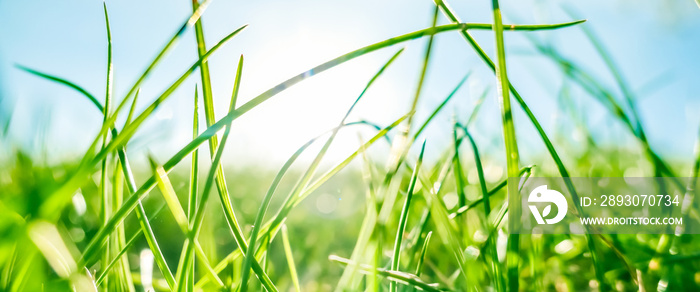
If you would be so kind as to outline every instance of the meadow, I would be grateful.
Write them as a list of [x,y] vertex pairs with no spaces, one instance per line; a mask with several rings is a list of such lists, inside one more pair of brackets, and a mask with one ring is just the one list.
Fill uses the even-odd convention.
[[[104,24],[108,64],[102,92],[91,92],[72,80],[18,64],[16,70],[35,76],[37,84],[47,81],[65,86],[102,116],[99,132],[89,133],[92,142],[79,159],[50,164],[16,146],[6,138],[13,116],[3,115],[3,144],[12,149],[10,156],[0,161],[0,291],[696,291],[700,290],[700,238],[693,234],[509,234],[508,214],[522,211],[520,206],[509,206],[508,197],[518,195],[518,185],[508,183],[508,177],[620,177],[642,164],[639,174],[654,177],[699,177],[700,145],[694,157],[672,160],[658,153],[645,129],[638,105],[639,95],[629,84],[605,45],[587,25],[584,15],[569,22],[545,24],[504,24],[498,0],[491,0],[491,23],[463,22],[445,1],[436,0],[430,26],[358,48],[297,74],[242,103],[238,92],[245,83],[247,65],[244,52],[238,59],[234,81],[220,85],[230,88],[231,96],[214,96],[208,60],[249,26],[240,26],[219,40],[205,39],[203,19],[210,0],[192,1],[192,14],[168,40],[122,96],[116,96],[109,6],[104,4]],[[290,88],[345,63],[379,50],[394,53],[368,79],[345,115],[337,117],[338,124],[301,145],[286,162],[277,166],[241,169],[225,159],[226,144],[239,139],[232,132],[237,120]],[[430,127],[441,114],[453,112],[452,103],[472,76],[467,72],[427,114],[416,115],[426,93],[424,87],[436,35],[458,34],[486,68],[492,70],[496,87],[484,90],[468,112],[454,112],[451,126]],[[505,35],[524,34],[538,55],[552,62],[566,81],[555,97],[563,114],[584,139],[572,142],[570,129],[547,132],[527,102],[537,97],[522,96],[508,78]],[[187,144],[164,159],[148,154],[148,162],[130,163],[132,139],[183,83],[194,78],[197,85],[188,104],[190,126],[179,130],[192,135]],[[402,101],[409,109],[389,123],[351,119],[353,110],[403,53],[406,42],[425,39],[420,69],[408,86],[414,91]],[[532,32],[581,29],[612,78],[597,76]],[[191,32],[196,38],[197,60],[160,94],[146,96],[139,90],[166,57]],[[581,97],[593,104],[634,141],[617,147],[599,143],[573,99]],[[697,220],[696,185],[692,183],[665,186],[684,194],[685,217]],[[472,135],[480,120],[497,124],[500,148],[494,148]],[[327,158],[340,136],[358,137],[361,145],[341,160]],[[516,128],[531,126],[540,151],[526,159]],[[486,99],[498,100],[499,116],[485,116],[479,110]],[[494,52],[486,51],[472,34],[483,30],[491,35]],[[425,131],[440,131],[452,138],[446,144],[425,139]],[[215,98],[229,105],[224,109],[216,108]],[[380,146],[389,151],[370,151]],[[547,161],[545,166],[528,161]]]

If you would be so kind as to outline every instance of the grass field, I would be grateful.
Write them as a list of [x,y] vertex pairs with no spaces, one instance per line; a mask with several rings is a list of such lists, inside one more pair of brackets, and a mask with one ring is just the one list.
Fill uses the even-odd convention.
[[[114,94],[111,30],[108,5],[104,7],[108,65],[103,92],[88,92],[78,82],[19,65],[17,69],[36,76],[36,82],[54,82],[71,88],[102,115],[101,128],[79,160],[51,164],[27,153],[5,137],[13,117],[3,116],[3,144],[12,149],[12,156],[0,162],[0,291],[495,291],[700,291],[700,237],[690,234],[642,235],[559,234],[521,235],[508,233],[508,213],[521,212],[520,206],[508,207],[508,196],[518,196],[518,185],[507,184],[507,177],[556,176],[622,177],[630,169],[644,165],[639,174],[654,177],[697,177],[700,166],[700,146],[696,146],[696,156],[670,161],[652,147],[638,108],[638,97],[605,47],[583,20],[553,24],[504,24],[498,0],[491,0],[493,23],[464,23],[444,1],[436,0],[432,26],[362,47],[300,73],[243,103],[237,99],[249,65],[242,54],[237,63],[236,78],[226,85],[232,93],[228,99],[227,114],[217,116],[208,59],[248,27],[241,26],[219,40],[205,42],[202,18],[210,1],[192,2],[192,14],[169,39],[123,97]],[[337,125],[299,147],[286,162],[273,168],[240,169],[224,158],[225,146],[238,138],[230,134],[238,119],[291,87],[348,61],[381,50],[396,52],[378,67]],[[426,94],[423,90],[435,35],[458,34],[494,75],[496,88],[485,92],[469,112],[454,114],[452,127],[428,127],[440,113],[453,111],[450,103],[471,75],[467,74],[427,115],[415,115]],[[576,145],[564,138],[571,133],[547,133],[541,125],[542,118],[530,111],[527,101],[536,98],[524,96],[508,81],[506,34],[524,34],[539,54],[551,61],[567,81],[556,97],[565,116],[585,138]],[[190,102],[192,126],[181,130],[192,135],[191,141],[163,162],[151,156],[148,162],[130,164],[128,148],[133,137],[187,79],[198,80]],[[415,39],[426,39],[421,69],[411,84],[415,94],[404,97],[409,110],[385,124],[349,119],[356,105],[403,53],[402,44]],[[605,81],[529,31],[582,30],[613,78]],[[190,31],[196,35],[198,58],[161,95],[140,96],[140,87]],[[580,90],[635,141],[617,148],[598,144],[570,95],[572,87]],[[360,135],[361,146],[342,161],[327,158],[338,136],[355,134],[357,128],[373,130],[372,136]],[[533,127],[542,150],[535,155],[552,167],[526,163],[516,127]],[[496,151],[472,135],[479,119],[499,124],[504,151]],[[684,194],[690,208],[683,215],[696,216],[695,185],[670,185]],[[486,30],[492,35],[494,52],[486,52],[471,33]],[[484,99],[497,99],[501,117],[479,114]],[[450,142],[439,146],[424,138],[427,131],[441,131],[452,137]],[[391,150],[381,155],[369,150],[380,145]],[[438,24],[438,18],[448,19],[451,24]],[[559,156],[571,148],[567,161]],[[513,112],[526,113],[515,121]],[[139,111],[136,102],[149,104]]]

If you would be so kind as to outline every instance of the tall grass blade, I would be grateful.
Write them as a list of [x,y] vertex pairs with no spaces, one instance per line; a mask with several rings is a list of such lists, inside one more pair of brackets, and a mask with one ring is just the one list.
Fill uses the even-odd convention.
[[[494,23],[494,31],[496,43],[497,59],[497,66],[495,72],[497,78],[499,103],[501,106],[501,111],[506,152],[507,170],[508,177],[516,177],[519,170],[519,155],[515,133],[513,117],[510,104],[509,85],[507,74],[503,33],[503,27],[501,13],[498,0],[492,0],[492,7]],[[519,234],[510,234],[508,239],[507,258],[507,272],[509,291],[519,291]],[[507,189],[507,194],[509,198],[518,196],[517,186],[508,184]],[[521,209],[514,206],[510,211],[514,218],[520,218]],[[488,199],[484,198],[484,206],[488,206]],[[498,285],[498,280],[494,283]],[[483,190],[483,194],[487,193]]]
[[[199,152],[197,149],[192,152],[192,158],[189,184],[188,203],[188,226],[194,223],[194,220],[197,207],[198,182],[199,170]],[[199,135],[199,124],[198,101],[198,94],[197,87],[195,87],[193,117],[193,140]],[[191,263],[186,263],[189,269],[187,279],[188,285],[187,289],[190,291],[194,291],[195,261],[191,261]]]
[[[473,151],[479,182],[481,192],[483,200],[484,214],[485,218],[488,220],[491,210],[491,206],[489,200],[489,193],[487,189],[484,172],[480,155],[479,154],[478,148],[472,136],[466,127],[462,127],[469,141]],[[495,286],[498,292],[504,288],[502,281],[501,271],[496,248],[496,243],[492,236],[485,243],[488,251],[487,253],[490,257],[493,280]],[[487,228],[491,228],[491,226],[487,226]]]
[[286,225],[282,225],[282,238],[285,254],[293,284],[296,292],[301,292],[300,284],[295,265],[292,248],[289,240],[288,233]]
[[[247,281],[251,264],[255,259],[256,241],[262,224],[273,195],[283,177],[291,166],[296,160],[314,140],[311,140],[298,149],[285,163],[275,177],[263,200],[255,220],[249,241],[248,249],[245,255],[242,274],[242,282],[239,291],[246,291],[247,287]],[[289,264],[293,265],[293,262]]]
[[[401,214],[394,244],[394,249],[393,253],[391,269],[398,272],[400,269],[400,260],[401,244],[403,240],[405,227],[407,222],[410,208],[411,198],[413,197],[415,185],[418,179],[418,173],[422,164],[425,147],[426,142],[424,140],[418,160],[414,168],[410,183],[406,195],[406,199]],[[396,282],[390,282],[390,292],[396,292],[398,288]]]

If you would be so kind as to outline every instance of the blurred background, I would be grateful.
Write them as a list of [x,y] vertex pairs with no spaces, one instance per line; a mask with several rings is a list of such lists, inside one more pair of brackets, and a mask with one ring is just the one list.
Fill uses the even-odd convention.
[[[14,146],[54,162],[77,158],[99,130],[101,114],[78,93],[15,68],[17,64],[74,81],[99,97],[104,90],[106,66],[106,37],[101,1],[0,1],[0,71],[3,123],[10,124],[2,152],[6,156]],[[210,59],[217,118],[225,115],[238,58],[243,53],[245,61],[241,103],[282,81],[334,57],[369,44],[430,26],[433,7],[432,1],[267,1],[247,3],[223,0],[213,2],[203,19],[206,39],[210,45],[244,23],[251,26]],[[653,147],[664,156],[675,159],[691,157],[700,106],[696,48],[700,45],[700,12],[692,1],[640,2],[622,1],[503,1],[504,23],[555,23],[573,20],[568,11],[588,20],[587,24],[599,37],[639,98],[639,110]],[[295,86],[237,121],[226,156],[237,164],[276,166],[308,139],[334,126],[377,69],[402,45],[407,49],[358,106],[349,120],[366,119],[383,125],[408,111],[419,75],[425,39],[420,39],[364,56]],[[550,44],[617,90],[608,70],[578,27],[535,33],[510,32],[506,34],[509,76],[550,134],[583,144],[581,133],[556,128],[571,129],[571,120],[558,104],[564,77],[556,64],[539,54],[525,34]],[[142,2],[118,1],[107,3],[112,22],[115,72],[115,95],[119,99],[190,12],[189,2],[155,1]],[[473,75],[427,132],[428,149],[436,150],[450,139],[451,132],[437,130],[451,124],[450,118],[468,114],[485,89],[495,95],[495,78],[457,32],[438,34],[417,116],[427,116],[469,71]],[[195,74],[167,101],[139,132],[130,146],[134,159],[143,159],[144,150],[150,150],[164,160],[190,139],[191,101],[197,79]],[[197,59],[194,33],[190,32],[142,86],[139,106],[146,106]],[[571,99],[596,142],[613,147],[628,145],[634,140],[594,101],[574,86]],[[500,153],[502,136],[496,98],[487,98],[473,135],[489,142],[490,153]],[[463,22],[491,22],[489,1],[452,1]],[[534,131],[517,108],[516,125],[523,153],[542,155],[544,150]],[[331,154],[338,159],[357,146],[356,134],[341,135]],[[494,50],[490,31],[475,31],[474,36],[489,54]],[[444,24],[448,21],[440,16],[439,23]]]

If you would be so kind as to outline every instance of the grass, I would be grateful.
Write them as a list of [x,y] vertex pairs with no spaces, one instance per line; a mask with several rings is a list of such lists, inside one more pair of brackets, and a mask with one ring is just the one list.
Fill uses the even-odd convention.
[[[508,78],[506,33],[581,28],[612,75],[620,95],[598,78],[534,36],[528,37],[537,51],[562,69],[562,75],[598,102],[640,142],[641,157],[628,153],[619,165],[599,176],[620,176],[626,167],[646,159],[656,176],[675,177],[675,164],[661,157],[651,144],[640,115],[636,96],[604,45],[581,20],[558,24],[512,25],[503,23],[499,0],[491,0],[493,24],[463,23],[445,1],[436,0],[429,27],[374,43],[337,57],[283,81],[242,104],[238,104],[245,59],[239,58],[227,113],[217,118],[208,59],[248,26],[244,24],[207,49],[201,17],[209,3],[192,0],[192,14],[169,39],[121,99],[115,98],[111,27],[106,3],[103,11],[107,36],[107,65],[104,100],[72,81],[18,64],[18,68],[39,78],[72,88],[102,113],[102,126],[80,161],[46,167],[20,152],[0,173],[12,179],[0,181],[0,226],[3,236],[0,242],[0,291],[141,291],[150,286],[159,291],[455,291],[478,290],[509,291],[534,290],[694,290],[699,289],[697,239],[679,229],[673,235],[509,235],[506,214],[518,216],[521,206],[508,206],[509,197],[518,196],[520,186],[508,183],[507,178],[529,177],[533,174],[567,177],[586,174],[585,159],[593,153],[612,156],[625,155],[597,147],[590,141],[584,157],[566,165],[548,134]],[[367,121],[349,121],[352,112],[379,78],[391,72],[391,66],[405,51],[399,48],[369,79],[338,124],[306,142],[275,172],[266,170],[253,174],[229,169],[223,155],[227,144],[239,138],[231,134],[236,120],[292,86],[359,57],[425,36],[426,40],[413,96],[407,98],[408,111],[386,126]],[[417,114],[424,97],[437,34],[460,33],[484,64],[495,73],[496,89],[495,97],[486,89],[468,114],[456,112],[452,129],[436,129],[453,137],[430,162],[424,141],[416,157],[416,143],[471,77],[472,68],[464,68],[465,75],[424,118]],[[131,168],[126,149],[145,121],[198,69],[199,75],[193,96],[192,139],[164,163],[151,159],[149,169]],[[144,109],[136,111],[141,85],[193,26],[198,59]],[[340,221],[321,222],[302,207],[311,196],[341,187],[366,199],[360,211]],[[515,124],[532,123],[557,169],[552,172],[533,166],[522,167]],[[473,134],[476,120],[499,120],[478,113],[485,98],[496,98],[500,107],[500,122],[505,152],[495,153]],[[374,133],[342,161],[326,161],[336,138],[355,127],[369,128]],[[669,187],[684,192],[683,215],[691,219],[697,181],[692,179],[685,185],[679,180]],[[491,30],[495,44],[493,60],[470,33],[474,30]],[[505,174],[496,181],[488,178],[487,167],[498,166],[505,153]],[[528,121],[515,121],[511,103],[515,99]],[[379,159],[370,149],[383,142],[392,149]],[[692,167],[690,177],[697,179],[700,154]],[[578,202],[577,191],[570,182],[566,183],[574,202]],[[296,160],[304,154],[314,158],[306,165]],[[210,154],[207,158],[198,151],[206,142]],[[441,11],[451,24],[438,25]],[[203,108],[204,128],[200,126],[200,102]],[[208,200],[215,191],[219,200]],[[247,212],[251,203],[258,212]],[[144,268],[155,263],[155,272]],[[572,247],[560,253],[561,245]]]

